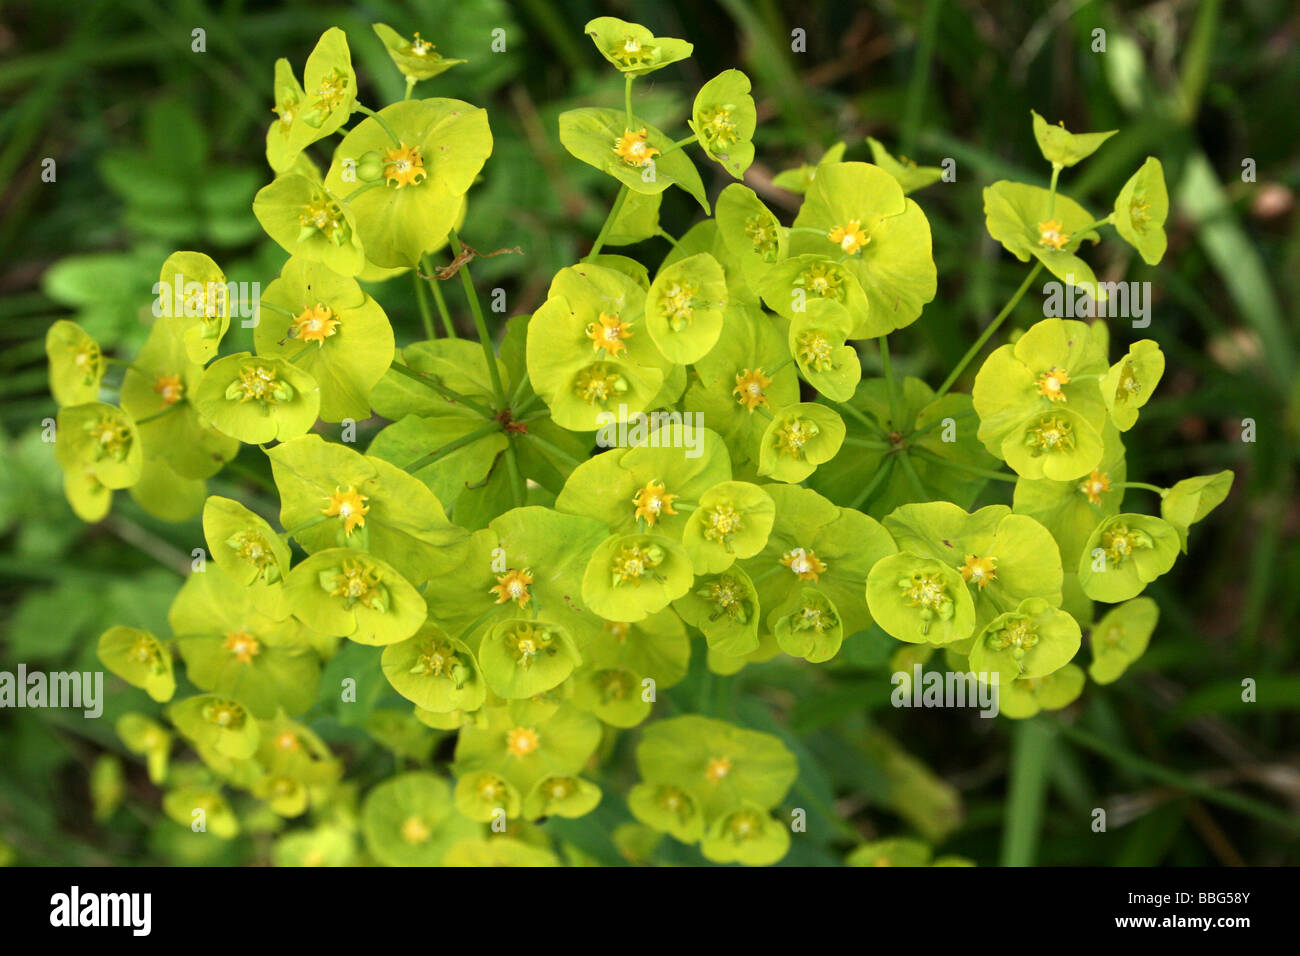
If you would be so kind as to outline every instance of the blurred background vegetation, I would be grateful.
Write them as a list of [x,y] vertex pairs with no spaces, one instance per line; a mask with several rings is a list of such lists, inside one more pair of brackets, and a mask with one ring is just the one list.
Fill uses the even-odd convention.
[[[894,336],[895,363],[937,385],[1025,274],[984,232],[981,187],[999,178],[1048,183],[1030,128],[1030,108],[1077,131],[1120,129],[1093,159],[1062,177],[1062,190],[1102,212],[1146,154],[1162,159],[1172,197],[1169,254],[1152,270],[1116,241],[1091,256],[1100,278],[1151,280],[1156,296],[1150,329],[1112,325],[1114,355],[1136,337],[1155,337],[1170,360],[1164,383],[1128,439],[1130,478],[1161,484],[1230,467],[1238,473],[1230,500],[1194,531],[1192,552],[1150,590],[1163,612],[1149,652],[1118,684],[1089,688],[1064,719],[979,720],[972,711],[892,709],[888,704],[889,639],[853,641],[833,666],[811,667],[781,659],[726,680],[693,676],[669,693],[674,705],[780,733],[800,757],[801,778],[788,803],[809,809],[808,838],[796,839],[787,863],[830,864],[860,840],[908,834],[979,862],[1142,865],[1295,864],[1300,803],[1300,554],[1295,472],[1300,396],[1296,367],[1300,233],[1296,93],[1300,86],[1300,12],[1290,0],[1098,2],[703,0],[459,0],[259,3],[236,0],[44,0],[3,4],[0,21],[0,668],[95,669],[94,639],[113,622],[166,631],[165,614],[200,528],[153,520],[123,493],[107,521],[85,527],[69,512],[41,422],[56,411],[47,391],[42,338],[54,319],[72,318],[119,356],[143,342],[158,266],[174,248],[209,252],[235,281],[271,281],[285,257],[253,220],[251,197],[271,176],[263,156],[274,59],[286,55],[297,69],[327,26],[347,30],[365,103],[376,108],[402,96],[402,82],[369,26],[379,20],[470,62],[420,86],[418,95],[455,96],[488,107],[496,144],[461,234],[479,250],[519,245],[525,253],[481,260],[475,279],[507,288],[512,313],[531,312],[556,270],[583,255],[613,199],[612,185],[559,147],[556,116],[575,105],[621,106],[622,85],[581,32],[589,17],[611,13],[695,43],[694,58],[642,84],[643,114],[661,128],[681,130],[695,89],[732,65],[751,74],[759,107],[758,158],[746,179],[788,221],[799,201],[771,181],[843,140],[849,159],[867,159],[866,135],[926,165],[956,159],[958,177],[917,195],[932,224],[940,293],[917,324]],[[160,814],[160,795],[112,732],[115,716],[149,702],[111,677],[104,718],[89,722],[70,711],[0,711],[0,861],[46,864],[267,862],[276,824],[259,816],[231,843],[199,838]],[[346,715],[323,703],[308,715],[362,785],[431,759],[439,734],[410,724],[376,671],[372,694]],[[630,818],[620,797],[634,777],[626,738],[605,771],[606,801],[590,818],[545,825],[581,859],[619,862],[610,831]],[[402,343],[420,337],[414,288],[403,276],[378,293]],[[663,225],[679,236],[699,212],[673,190],[664,199]],[[227,472],[209,490],[248,498],[264,492]],[[1031,295],[1010,321],[1021,329],[1041,317]],[[668,249],[655,239],[631,251],[653,266]],[[679,846],[662,846],[657,860],[699,861]],[[1092,808],[1108,809],[1108,833],[1091,832]],[[265,464],[246,448],[238,464],[255,475]],[[1244,677],[1258,682],[1257,703],[1241,702]],[[489,52],[495,28],[506,30],[507,52]],[[206,30],[206,53],[191,52],[193,28]],[[1257,422],[1257,441],[1240,440],[1244,418]],[[806,52],[791,52],[792,30],[805,30]],[[111,783],[116,759],[125,771],[119,800]],[[44,158],[57,162],[56,182],[41,180]],[[1106,31],[1106,53],[1093,52],[1095,29]],[[1254,160],[1256,182],[1242,182],[1244,159]],[[711,192],[726,184],[714,166]]]

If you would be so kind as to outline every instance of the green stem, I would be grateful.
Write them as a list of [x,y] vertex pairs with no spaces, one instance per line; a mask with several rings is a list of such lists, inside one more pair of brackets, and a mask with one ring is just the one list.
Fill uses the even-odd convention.
[[942,417],[937,417],[933,419],[925,425],[909,433],[906,437],[911,440],[928,433],[935,428],[941,425],[947,418],[951,418],[955,421],[974,416],[978,413],[971,409]]
[[1221,790],[1187,775],[1169,769],[1111,744],[1076,726],[1062,723],[1057,726],[1063,736],[1071,742],[1151,779],[1167,784],[1185,792],[1265,821],[1295,834],[1300,834],[1300,819],[1268,804],[1230,791]]
[[255,471],[235,461],[231,460],[225,463],[222,470],[228,470],[233,474],[257,486],[267,492],[274,494],[279,491],[274,483]]
[[435,339],[435,334],[425,281],[420,274],[420,269],[412,270],[415,284],[420,316],[426,338],[430,340]]
[[857,438],[853,436],[848,436],[843,439],[843,444],[875,450],[889,451],[894,446],[887,442],[876,441],[868,439]]
[[969,363],[978,354],[1025,294],[1034,279],[1043,268],[1043,264],[1039,261],[1025,278],[1011,298],[962,358],[945,380],[935,395],[932,403],[945,395],[956,381]]
[[[495,397],[504,405],[506,398],[495,353],[476,290],[469,272],[468,263],[464,263],[459,271],[484,353]],[[462,255],[463,247],[454,228],[448,235],[454,252],[457,257]]]
[[138,426],[154,421],[172,413],[181,406],[182,402],[176,402],[167,406],[163,409],[157,412],[140,419],[136,420],[134,424]]
[[1018,476],[1009,473],[986,469],[947,459],[927,449],[913,447],[912,452],[920,454],[927,460],[941,466],[950,468],[989,479],[1014,483],[1019,480]]
[[897,455],[899,463],[914,491],[922,502],[929,501],[930,497],[926,491],[924,485],[909,456],[907,451],[900,449]]
[[414,87],[417,81],[414,77],[408,76],[406,78],[406,87],[403,100],[409,100],[412,95]]
[[588,261],[596,257],[599,253],[613,224],[617,217],[629,193],[629,189],[626,185],[622,185],[615,199],[610,211],[599,232],[588,255],[583,260]]
[[477,413],[482,417],[495,420],[496,414],[491,409],[470,398],[444,386],[429,375],[418,371],[404,364],[395,361],[389,366],[392,370],[421,383],[437,392],[450,402],[461,404]]
[[626,125],[627,129],[631,130],[633,126],[632,93],[632,89],[635,77],[631,74],[625,75],[625,97]]
[[882,426],[872,418],[854,406],[847,402],[837,402],[836,405],[840,410],[846,412],[853,418],[874,432],[881,437],[887,439],[889,435]]
[[890,354],[886,336],[879,336],[878,341],[883,372],[886,382],[889,401],[891,425],[895,430],[901,428],[898,412],[897,398]]
[[512,441],[508,441],[505,453],[506,464],[511,486],[513,500],[516,507],[522,507],[526,501],[526,486],[519,467],[516,449]]
[[525,437],[541,448],[568,465],[573,469],[584,463],[531,431],[525,433]]
[[1047,790],[1048,772],[1052,754],[1053,735],[1050,727],[1040,719],[1027,719],[1016,724],[1013,731],[1011,766],[1002,843],[1001,864],[1005,866],[1032,866],[1036,858]]
[[664,229],[660,228],[656,230],[656,235],[666,240],[676,249],[680,250],[681,248],[679,241]]
[[664,156],[679,150],[697,141],[698,135],[692,135],[675,142],[665,150],[660,153],[658,158],[660,159]]
[[1054,163],[1052,169],[1050,184],[1050,192],[1048,216],[1049,219],[1053,216],[1058,184],[1059,175],[1062,167]]
[[285,531],[286,536],[295,538],[302,532],[328,521],[337,516],[331,515],[319,514]]
[[446,336],[453,339],[458,338],[458,336],[451,318],[441,286],[439,281],[435,279],[428,287],[432,293]]
[[884,460],[871,480],[850,506],[854,510],[862,510],[877,489],[887,481],[894,467],[894,459],[891,455]]
[[494,422],[485,425],[429,453],[406,466],[404,470],[412,474],[443,457],[492,433],[500,430],[499,423]]
[[1166,488],[1162,488],[1153,484],[1138,482],[1126,482],[1119,484],[1118,488],[1130,488],[1147,490],[1157,493],[1164,499],[1170,489]]
[[396,146],[401,148],[402,142],[383,118],[375,111],[356,102],[355,109],[375,119]]
[[375,187],[385,185],[384,180],[378,180],[366,183],[360,186],[343,199],[344,204],[348,204],[360,195]]

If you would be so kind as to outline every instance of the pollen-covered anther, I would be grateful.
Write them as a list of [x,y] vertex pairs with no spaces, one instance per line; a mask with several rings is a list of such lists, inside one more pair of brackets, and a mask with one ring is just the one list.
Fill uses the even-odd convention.
[[616,138],[613,148],[614,153],[628,166],[639,168],[653,163],[653,157],[659,154],[660,150],[649,145],[647,141],[648,132],[646,126],[637,131],[625,130],[623,135]]
[[625,35],[621,41],[608,52],[620,67],[626,69],[631,69],[650,64],[653,60],[654,46],[630,35]]
[[242,706],[235,701],[219,699],[207,702],[202,709],[202,717],[209,723],[225,729],[237,729],[243,726],[246,720],[246,714]]
[[834,348],[830,341],[823,332],[816,330],[807,330],[800,334],[796,342],[798,358],[800,362],[816,371],[824,372],[832,369]]
[[799,459],[803,458],[805,446],[820,433],[820,428],[813,422],[798,418],[794,418],[777,429],[776,434],[776,449],[779,455]]
[[506,732],[506,749],[509,754],[516,757],[525,757],[537,751],[540,745],[540,738],[535,729],[526,727],[515,727]]
[[778,237],[776,225],[768,218],[757,213],[745,222],[745,234],[751,241],[754,252],[767,259],[775,255],[778,249]]
[[338,571],[322,573],[322,583],[332,596],[343,598],[345,607],[350,608],[358,603],[372,610],[386,612],[388,605],[388,594],[377,572],[361,561],[348,559],[343,561],[342,566]]
[[574,382],[574,389],[577,394],[590,404],[605,403],[614,397],[627,391],[629,386],[623,377],[605,365],[593,365],[583,370]]
[[977,584],[981,591],[992,581],[997,579],[996,567],[997,558],[992,556],[977,556],[973,554],[968,554],[960,571],[966,582]]
[[129,452],[131,444],[131,434],[129,428],[123,423],[107,415],[97,420],[86,424],[86,430],[92,435],[95,442],[94,449],[94,459],[99,460],[105,457],[110,457],[118,461],[124,460]]
[[827,565],[816,555],[815,551],[797,547],[785,552],[780,560],[781,564],[789,569],[802,581],[817,581],[820,575],[827,571]]
[[634,518],[645,520],[648,525],[654,526],[663,515],[676,515],[672,502],[680,496],[667,491],[664,482],[658,479],[653,479],[636,492],[632,500],[635,507]]
[[698,293],[698,287],[692,282],[684,281],[671,284],[660,295],[659,306],[666,316],[670,325],[674,331],[680,331],[688,326],[693,319],[695,308],[695,298]]
[[495,595],[497,604],[503,604],[513,600],[521,608],[526,607],[531,599],[531,594],[529,587],[534,581],[530,568],[516,569],[510,568],[505,574],[497,576],[497,584],[489,588],[489,592]]
[[1018,662],[1024,653],[1034,647],[1039,641],[1038,633],[1032,622],[1026,619],[1017,618],[1009,621],[999,630],[990,634],[989,645],[995,650],[1011,650],[1013,656]]
[[406,843],[414,845],[424,843],[432,836],[432,830],[420,815],[410,815],[403,823],[401,827],[401,837]]
[[402,141],[398,148],[385,150],[384,178],[387,184],[399,189],[420,184],[427,176],[420,150],[418,146],[407,147]]
[[1079,492],[1085,495],[1092,504],[1100,504],[1102,493],[1110,491],[1111,485],[1108,473],[1095,468],[1090,474],[1078,487]]
[[841,299],[843,294],[842,288],[843,276],[839,270],[825,263],[816,263],[803,271],[796,280],[795,284],[823,298]]
[[318,232],[335,245],[341,245],[349,239],[351,232],[340,206],[326,196],[318,196],[304,206],[299,218],[301,228],[298,238],[300,242],[310,238]]
[[703,534],[706,539],[719,542],[724,542],[732,535],[739,531],[743,523],[743,514],[728,503],[721,503],[706,511]]
[[262,365],[251,364],[243,367],[238,378],[227,387],[225,398],[232,401],[238,401],[242,404],[255,401],[265,405],[272,405],[289,401],[294,397],[294,390],[288,383],[279,379],[273,369]]
[[434,52],[436,46],[421,38],[419,32],[415,32],[409,46],[410,52],[414,55],[424,57]]
[[332,517],[342,517],[345,535],[350,537],[354,530],[365,525],[365,517],[370,509],[366,503],[370,497],[361,494],[351,485],[345,490],[338,490],[326,498],[326,505],[321,514]]
[[234,657],[236,661],[242,664],[251,664],[254,657],[261,653],[261,644],[256,637],[243,630],[238,630],[226,633],[223,648]]
[[422,676],[451,677],[461,665],[454,647],[448,642],[435,639],[430,641],[428,648],[419,657],[409,672]]
[[[332,112],[341,105],[345,97],[349,82],[347,76],[336,68],[323,78],[315,93],[316,99],[313,105],[314,112],[327,114]],[[325,117],[320,116],[318,121]]]
[[325,339],[335,335],[340,324],[332,309],[322,303],[307,307],[292,319],[292,325],[289,330],[291,336],[301,341],[317,343],[323,345]]
[[741,624],[747,623],[748,617],[745,607],[745,592],[740,583],[730,576],[724,576],[714,581],[710,582],[694,593],[713,606],[714,611],[710,616],[710,620],[716,620],[724,616],[731,620]]
[[828,240],[838,245],[844,253],[852,255],[858,253],[870,240],[857,219],[851,219],[842,225],[837,225],[831,229],[827,236]]
[[1112,565],[1117,567],[1137,550],[1152,548],[1154,544],[1149,535],[1139,529],[1130,529],[1127,524],[1120,523],[1110,527],[1101,535],[1101,544],[1107,558]]
[[739,142],[739,133],[732,116],[732,104],[726,104],[706,109],[701,113],[702,135],[714,148],[724,149]]
[[1039,394],[1054,402],[1062,402],[1068,400],[1062,387],[1070,382],[1070,377],[1066,370],[1054,366],[1038,376],[1037,385]]
[[744,405],[751,413],[758,407],[768,405],[766,390],[772,384],[772,379],[763,374],[763,370],[759,368],[750,369],[746,368],[735,376],[736,384],[732,391],[737,397],[738,403]]
[[902,593],[902,598],[906,606],[918,609],[922,621],[921,634],[927,634],[935,617],[942,621],[947,621],[954,615],[955,606],[939,573],[916,571],[907,577],[901,578],[897,583]]
[[598,352],[603,349],[611,356],[616,357],[627,348],[624,340],[632,337],[634,333],[630,329],[630,323],[621,320],[619,316],[601,312],[596,322],[589,323],[585,328],[585,333],[592,343],[593,349]]
[[510,644],[510,649],[514,655],[517,666],[527,670],[539,654],[553,651],[552,647],[554,640],[553,634],[544,627],[527,624],[519,624],[506,636]]
[[1071,424],[1056,415],[1043,419],[1037,424],[1026,430],[1025,437],[1026,444],[1038,452],[1069,452],[1076,446]]
[[168,405],[174,405],[184,397],[184,386],[180,374],[174,375],[161,375],[156,378],[153,390],[161,396],[163,401]]
[[618,586],[630,582],[639,585],[642,578],[662,563],[664,556],[663,550],[654,545],[644,546],[634,544],[623,546],[611,562],[612,584]]
[[1040,234],[1039,245],[1056,250],[1062,249],[1070,240],[1070,235],[1064,231],[1064,225],[1060,220],[1051,219],[1036,224]]

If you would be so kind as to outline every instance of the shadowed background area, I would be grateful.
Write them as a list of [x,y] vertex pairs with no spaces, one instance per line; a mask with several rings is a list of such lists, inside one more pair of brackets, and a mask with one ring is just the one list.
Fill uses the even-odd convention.
[[[113,622],[165,631],[166,612],[201,534],[197,523],[163,524],[120,494],[108,519],[87,527],[69,511],[41,424],[56,412],[48,392],[43,336],[55,319],[73,318],[110,352],[129,355],[144,341],[158,266],[173,249],[202,249],[223,264],[231,281],[271,281],[286,257],[252,217],[251,198],[272,177],[263,155],[276,57],[300,64],[326,27],[346,29],[366,105],[400,100],[404,84],[369,25],[380,20],[468,63],[420,86],[420,95],[459,97],[488,108],[495,144],[461,234],[477,249],[522,248],[475,264],[479,287],[504,287],[513,314],[533,311],[555,271],[584,255],[610,207],[612,184],[560,147],[556,117],[576,105],[622,106],[623,86],[581,32],[589,17],[611,14],[695,43],[694,57],[639,86],[637,110],[656,126],[682,128],[695,89],[732,65],[752,77],[760,122],[748,183],[788,222],[800,200],[772,180],[843,141],[847,159],[869,160],[866,136],[926,166],[954,159],[957,178],[917,194],[932,227],[940,290],[921,318],[890,343],[901,372],[938,384],[1023,278],[1025,270],[985,232],[981,188],[1001,178],[1048,185],[1029,122],[1031,108],[1075,131],[1120,129],[1092,159],[1062,176],[1062,192],[1103,213],[1147,154],[1161,158],[1170,189],[1169,254],[1152,269],[1117,241],[1089,255],[1100,279],[1152,282],[1151,327],[1112,323],[1112,356],[1142,336],[1158,340],[1170,370],[1127,441],[1130,477],[1162,485],[1231,467],[1238,475],[1229,500],[1194,530],[1192,552],[1149,590],[1162,612],[1149,652],[1117,684],[1089,687],[1061,721],[980,720],[973,711],[894,709],[889,704],[889,641],[872,643],[829,668],[774,661],[728,679],[691,677],[670,693],[679,706],[780,734],[801,760],[792,802],[808,811],[808,839],[796,839],[786,864],[837,864],[854,842],[906,834],[982,864],[1224,865],[1296,863],[1300,813],[1299,518],[1295,490],[1300,233],[1296,93],[1300,86],[1300,15],[1287,0],[1009,3],[938,0],[862,3],[500,0],[247,3],[209,0],[50,0],[4,4],[0,27],[0,669],[98,669],[94,639]],[[160,793],[112,730],[117,715],[141,707],[142,695],[109,676],[104,717],[89,722],[70,710],[0,711],[0,863],[267,863],[280,820],[256,813],[235,841],[204,840],[161,814]],[[362,786],[445,753],[439,732],[406,741],[379,718],[403,703],[392,693],[364,703],[364,715],[307,714]],[[619,795],[636,776],[626,741],[607,766],[607,801],[590,817],[546,825],[588,860],[621,862],[608,833],[630,817]],[[383,287],[399,345],[422,337],[414,288],[404,277]],[[682,192],[664,194],[663,226],[679,236],[700,212]],[[1041,318],[1041,297],[1030,294],[1007,323],[1021,330]],[[656,264],[669,248],[656,238],[629,253]],[[658,861],[700,862],[695,852],[674,844]],[[729,181],[715,165],[703,170],[712,196]],[[1107,833],[1091,831],[1094,808],[1108,811]],[[209,491],[226,495],[234,478],[224,472]],[[1241,700],[1244,678],[1255,681],[1255,702]],[[492,52],[493,30],[504,30],[505,51]],[[193,30],[204,30],[205,52],[193,52]],[[990,488],[986,502],[1007,500],[1007,488]],[[265,468],[248,448],[242,466]]]

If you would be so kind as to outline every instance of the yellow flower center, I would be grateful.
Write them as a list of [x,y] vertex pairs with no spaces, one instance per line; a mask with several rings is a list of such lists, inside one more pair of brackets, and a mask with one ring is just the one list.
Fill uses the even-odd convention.
[[824,333],[816,330],[808,330],[800,334],[796,342],[798,358],[800,362],[816,371],[823,372],[832,369],[834,348]]
[[720,106],[707,109],[701,112],[702,130],[703,134],[715,149],[724,149],[739,141],[739,133],[736,125],[732,118],[731,108],[727,106]]
[[1043,419],[1036,425],[1026,431],[1026,444],[1040,452],[1068,452],[1074,449],[1075,441],[1070,423],[1056,416]]
[[1148,200],[1135,198],[1130,205],[1130,219],[1133,229],[1140,234],[1144,234],[1150,219]]
[[319,232],[335,245],[340,245],[350,237],[350,230],[340,206],[327,197],[318,196],[305,206],[298,219],[305,233],[315,230]]
[[369,510],[367,503],[369,497],[360,494],[352,485],[344,491],[337,490],[334,494],[326,498],[326,505],[321,514],[332,517],[341,517],[344,522],[344,531],[346,536],[350,536],[356,528],[365,525],[365,518]]
[[1110,490],[1111,486],[1108,474],[1095,468],[1086,479],[1078,486],[1078,490],[1087,497],[1092,504],[1101,504],[1101,494]]
[[378,574],[374,569],[357,560],[344,560],[341,568],[338,573],[332,576],[331,586],[327,585],[331,596],[343,598],[347,609],[358,603],[368,608],[382,612],[387,609],[387,597]]
[[629,623],[623,622],[605,622],[604,629],[613,636],[614,639],[620,643],[626,642],[630,627]]
[[752,839],[757,836],[762,826],[762,820],[758,814],[750,810],[743,810],[732,814],[728,821],[728,829],[732,838],[738,841],[742,841]]
[[731,575],[725,575],[709,583],[695,593],[715,607],[715,613],[710,618],[715,620],[724,615],[730,619],[742,623],[747,623],[748,617],[745,608],[746,589]]
[[705,776],[708,781],[712,783],[717,783],[729,775],[733,768],[733,763],[728,757],[713,757],[708,763],[705,772]]
[[910,575],[900,579],[897,583],[901,591],[902,600],[907,607],[918,609],[922,623],[921,630],[922,636],[927,634],[936,615],[941,621],[950,619],[954,612],[954,605],[938,572],[928,573],[914,570]]
[[656,479],[649,482],[636,492],[632,500],[635,507],[635,518],[645,520],[649,526],[654,526],[662,515],[676,515],[672,503],[679,495],[667,492],[664,483],[660,480]]
[[1101,543],[1107,557],[1112,565],[1118,567],[1137,550],[1151,548],[1153,543],[1150,537],[1140,530],[1129,528],[1127,524],[1119,523],[1108,528],[1101,536]]
[[794,284],[808,290],[823,298],[830,298],[841,299],[843,294],[842,285],[844,277],[842,272],[831,264],[817,263],[804,270]]
[[543,627],[538,627],[528,624],[519,624],[509,633],[508,638],[517,666],[528,669],[538,654],[552,650],[554,635]]
[[620,67],[627,69],[632,69],[652,62],[654,46],[629,35],[625,35],[620,43],[609,51],[611,58],[615,60]]
[[558,800],[565,799],[571,795],[576,789],[576,785],[572,779],[568,777],[552,777],[542,786],[548,791],[551,798]]
[[180,401],[184,394],[184,387],[180,374],[174,375],[162,375],[157,377],[153,387],[154,391],[159,394],[167,405],[173,405]]
[[752,243],[754,252],[770,262],[778,250],[779,241],[776,224],[769,218],[760,214],[755,214],[746,221],[745,228],[746,234]]
[[628,386],[624,378],[606,365],[598,364],[587,367],[579,374],[574,383],[574,391],[587,402],[592,405],[605,403],[616,395],[626,391]]
[[990,582],[997,578],[996,568],[997,558],[989,556],[979,557],[973,554],[968,554],[965,559],[965,563],[960,569],[963,578],[969,583],[976,583],[981,590]]
[[617,586],[630,581],[638,585],[642,577],[663,562],[663,552],[657,547],[632,544],[622,547],[611,563],[612,583]]
[[298,104],[298,99],[295,92],[287,88],[282,91],[277,105],[271,109],[277,115],[282,132],[287,133],[293,122]]
[[402,141],[397,149],[386,149],[384,170],[385,182],[399,189],[420,184],[427,177],[419,147],[408,147]]
[[227,542],[232,548],[240,559],[247,561],[257,567],[259,571],[264,571],[274,560],[274,554],[260,532],[250,530],[237,533]]
[[1129,399],[1138,397],[1141,391],[1141,385],[1133,369],[1131,362],[1125,361],[1115,395],[1115,402],[1124,403]]
[[342,104],[349,82],[347,77],[339,70],[335,68],[323,78],[319,86],[315,92],[316,100],[313,107],[326,113],[332,112]]
[[209,723],[224,729],[240,729],[244,724],[246,717],[243,707],[235,701],[221,699],[207,702],[202,711],[202,716]]
[[803,458],[805,446],[820,433],[820,429],[815,423],[798,418],[794,418],[780,427],[775,434],[776,444],[776,449],[779,455],[792,458],[797,460]]
[[240,663],[248,665],[252,663],[252,659],[261,652],[261,644],[254,636],[242,630],[226,633],[223,648],[227,651]]
[[340,323],[332,309],[321,303],[306,308],[292,319],[293,324],[289,331],[291,335],[301,341],[323,343],[325,339],[335,334]]
[[743,515],[731,505],[726,503],[722,503],[707,511],[705,517],[705,525],[703,533],[706,539],[717,541],[724,541],[741,528],[743,521]]
[[291,731],[282,731],[275,739],[275,744],[278,749],[284,751],[295,752],[299,750],[301,745],[298,736]]
[[1060,220],[1050,219],[1044,222],[1040,222],[1036,225],[1040,233],[1039,245],[1056,250],[1062,249],[1070,240],[1070,234],[1063,232],[1064,226]]
[[401,829],[401,837],[406,843],[414,845],[424,843],[431,837],[432,831],[423,818],[418,815],[410,815],[403,823]]
[[414,55],[423,57],[428,55],[435,50],[435,46],[421,38],[419,32],[415,32],[412,40],[410,44],[410,52]]
[[1039,641],[1037,631],[1033,624],[1027,619],[1013,619],[998,631],[991,633],[988,644],[995,650],[1005,650],[1010,648],[1021,653],[1034,647]]
[[529,588],[534,579],[530,569],[515,570],[509,568],[506,573],[497,577],[497,584],[489,588],[489,592],[496,595],[496,603],[501,604],[513,601],[521,608],[526,607],[532,597]]
[[224,396],[230,400],[238,400],[241,404],[255,401],[267,405],[272,405],[291,400],[294,393],[292,387],[278,378],[273,367],[251,364],[241,368],[239,378],[231,383]]
[[786,552],[780,560],[781,564],[789,569],[802,581],[818,581],[820,574],[827,572],[827,565],[819,559],[813,550],[806,550],[800,546]]
[[1054,366],[1039,376],[1037,383],[1039,394],[1054,402],[1062,402],[1068,400],[1061,387],[1070,382],[1070,375],[1063,369]]
[[596,322],[590,323],[585,328],[586,335],[592,342],[593,349],[599,353],[602,348],[610,355],[616,357],[627,348],[624,341],[635,334],[629,331],[630,323],[622,321],[619,316],[601,312]]
[[765,390],[771,385],[772,379],[764,375],[761,368],[750,369],[746,368],[735,376],[736,385],[733,389],[733,393],[737,396],[738,403],[743,405],[752,413],[758,406],[767,406],[768,402]]
[[86,430],[93,437],[94,443],[93,456],[97,461],[110,456],[119,461],[124,460],[129,453],[132,440],[130,430],[127,425],[109,416],[105,416],[86,425]]
[[659,154],[660,150],[647,144],[647,127],[642,127],[639,131],[625,130],[624,134],[616,139],[613,149],[615,153],[628,167],[643,167],[652,163],[654,156]]
[[699,288],[693,283],[686,281],[672,284],[661,293],[659,299],[659,308],[665,315],[673,330],[680,331],[691,323],[695,309],[695,298]]
[[858,253],[870,240],[862,228],[859,219],[850,219],[845,224],[835,226],[828,234],[828,239],[839,246],[843,252],[850,255]]
[[535,752],[539,747],[540,741],[539,736],[533,728],[515,727],[508,731],[506,735],[506,749],[509,754],[516,757],[525,757]]

